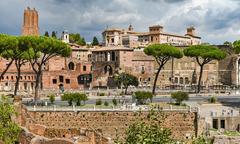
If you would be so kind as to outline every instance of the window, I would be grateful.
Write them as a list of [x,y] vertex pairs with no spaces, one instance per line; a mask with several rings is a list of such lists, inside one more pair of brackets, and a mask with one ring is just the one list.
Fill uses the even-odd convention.
[[144,74],[145,73],[145,69],[143,65],[141,68],[141,74]]
[[13,80],[13,76],[11,76],[12,81]]
[[112,52],[112,54],[111,61],[115,61],[115,52]]
[[178,83],[178,78],[176,76],[174,82],[177,83]]
[[185,77],[185,84],[189,84],[189,80],[188,77]]
[[71,61],[68,65],[69,70],[74,70],[74,63],[72,62]]
[[63,76],[59,76],[59,80],[60,82],[64,82],[64,77]]
[[57,79],[52,79],[52,83],[55,84],[57,83]]
[[84,64],[83,69],[83,71],[86,71],[86,66]]
[[66,84],[70,84],[70,79],[66,79]]
[[218,129],[218,119],[213,119],[213,127],[214,129]]
[[225,120],[221,120],[220,122],[222,130],[223,129],[225,129]]
[[91,55],[92,54],[88,54],[88,61],[91,61],[92,60]]
[[180,84],[183,84],[183,79],[184,78],[180,77]]

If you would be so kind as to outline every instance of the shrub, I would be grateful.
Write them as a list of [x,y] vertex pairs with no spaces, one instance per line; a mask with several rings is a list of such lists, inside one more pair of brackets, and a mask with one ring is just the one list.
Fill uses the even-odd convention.
[[174,99],[175,99],[177,105],[181,105],[182,101],[190,99],[189,98],[188,93],[179,91],[177,92],[171,93],[171,97]]
[[73,101],[73,97],[71,93],[64,93],[62,97],[61,98],[62,101],[68,101],[69,106],[71,106]]
[[216,97],[212,96],[209,100],[210,103],[216,103],[217,99]]
[[112,101],[113,105],[116,106],[118,105],[116,104],[118,104],[116,99],[114,98]]
[[109,104],[106,100],[104,103],[104,106],[108,106]]
[[64,93],[64,95],[62,97],[62,101],[68,101],[68,104],[71,105],[72,105],[73,102],[75,102],[77,106],[80,106],[81,105],[81,101],[84,101],[84,104],[87,99],[88,101],[87,95],[84,93]]
[[55,95],[51,94],[53,95],[49,95],[49,100],[51,103],[52,105],[54,103],[55,99]]
[[101,99],[97,99],[96,101],[96,105],[102,105],[102,100]]
[[136,99],[138,104],[145,104],[147,99],[150,99],[152,102],[153,94],[150,92],[142,91],[138,91],[134,93],[135,97],[135,99]]
[[105,96],[105,93],[99,93],[99,96]]

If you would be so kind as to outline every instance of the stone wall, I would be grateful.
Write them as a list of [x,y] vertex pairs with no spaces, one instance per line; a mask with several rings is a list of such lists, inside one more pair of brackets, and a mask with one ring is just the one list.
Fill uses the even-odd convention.
[[240,136],[225,136],[221,135],[219,136],[215,136],[214,139],[214,143],[212,144],[239,144],[240,142]]
[[[29,130],[23,127],[19,137],[19,142],[22,144],[105,144],[109,143],[108,139],[107,139],[103,137],[99,134],[93,131],[86,130],[70,129],[63,129],[49,128],[45,128],[44,131],[40,130],[44,133],[43,134],[37,133],[40,132],[36,129],[40,128],[41,129],[42,128],[38,125],[31,125],[31,127]],[[64,134],[64,137],[62,137],[62,134]]]
[[[23,124],[25,127],[29,127],[32,125],[40,125],[45,126],[48,128],[43,135],[50,138],[57,137],[61,137],[63,138],[70,134],[71,135],[76,134],[72,131],[76,130],[85,129],[91,130],[98,131],[103,134],[103,136],[113,139],[116,135],[116,130],[121,137],[123,137],[125,132],[129,125],[137,120],[142,118],[147,120],[148,112],[144,112],[138,113],[140,112],[124,111],[119,111],[111,112],[113,111],[105,112],[98,111],[86,112],[39,112],[27,111],[25,110],[21,113],[23,114],[22,119]],[[196,136],[198,133],[198,126],[197,113],[193,112],[185,112],[169,111],[164,113],[164,121],[162,118],[161,121],[163,122],[163,126],[171,129],[174,138],[183,140],[183,139]],[[65,131],[65,135],[63,130],[61,134],[57,134],[51,129],[67,129],[72,132]]]

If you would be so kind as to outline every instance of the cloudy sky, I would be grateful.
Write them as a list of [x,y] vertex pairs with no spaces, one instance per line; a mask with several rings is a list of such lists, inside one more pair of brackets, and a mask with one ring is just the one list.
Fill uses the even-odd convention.
[[148,31],[148,26],[156,24],[164,25],[164,31],[172,33],[185,34],[187,26],[195,26],[198,36],[201,36],[204,42],[209,42],[215,44],[220,44],[226,41],[233,41],[240,38],[240,0],[0,0],[0,33],[5,33],[13,35],[20,35],[23,18],[23,11],[27,6],[34,7],[38,10],[40,17],[40,30],[42,35],[46,31],[57,31],[59,35],[63,30],[67,30],[70,32],[79,33],[84,36],[87,41],[91,41],[93,36],[98,36],[101,40],[101,32],[107,27],[112,27],[127,28],[131,23],[136,31]]

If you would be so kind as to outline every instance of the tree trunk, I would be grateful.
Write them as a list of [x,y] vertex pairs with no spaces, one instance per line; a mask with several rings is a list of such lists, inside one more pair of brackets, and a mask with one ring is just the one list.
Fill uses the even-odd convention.
[[12,64],[14,60],[11,60],[9,64],[7,66],[5,70],[1,73],[0,78],[0,83],[2,78],[8,70]]
[[16,97],[17,93],[17,92],[19,88],[19,84],[21,72],[21,68],[20,70],[21,66],[21,65],[19,61],[15,61],[15,63],[17,70],[17,77],[15,85],[14,94]]
[[203,69],[203,65],[201,65],[200,68],[200,72],[198,82],[198,86],[197,93],[200,93],[201,89],[201,82]]
[[161,65],[158,69],[158,70],[155,76],[154,83],[152,91],[152,94],[155,95],[155,92],[157,80],[162,67]]
[[35,104],[36,106],[36,102],[39,96],[39,88],[41,87],[39,87],[41,75],[41,72],[37,72],[39,73],[36,73],[36,77],[35,88],[35,93],[34,98]]

